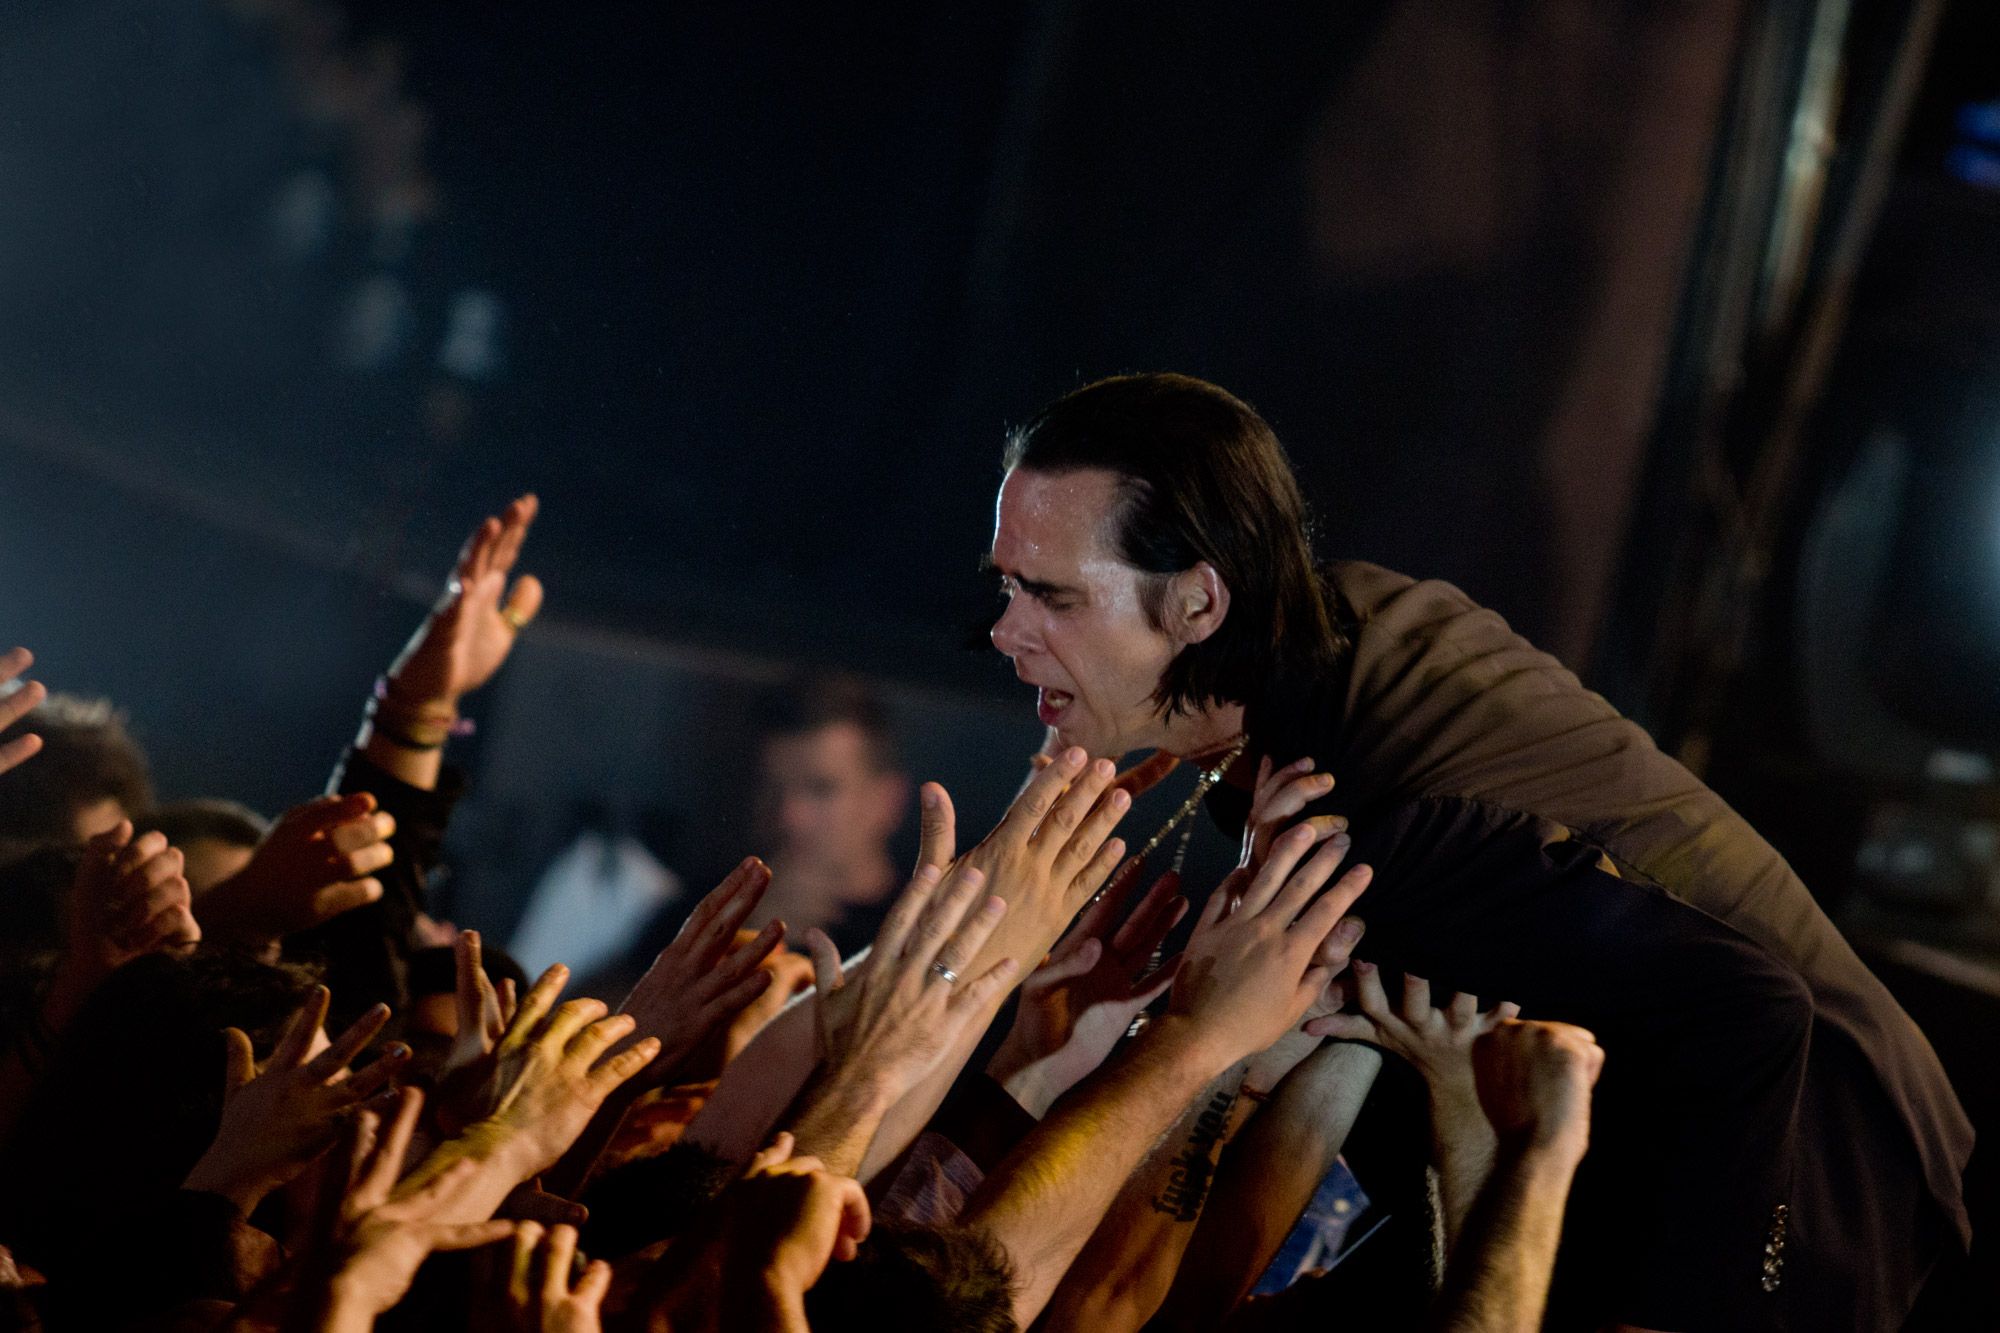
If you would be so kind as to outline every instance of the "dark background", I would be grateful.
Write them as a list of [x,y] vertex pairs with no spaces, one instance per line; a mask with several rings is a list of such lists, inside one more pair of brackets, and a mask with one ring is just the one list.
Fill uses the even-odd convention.
[[502,931],[588,797],[691,875],[748,851],[744,712],[755,690],[803,667],[859,669],[890,691],[916,773],[951,784],[971,825],[998,810],[1039,738],[1028,697],[981,639],[997,603],[979,571],[1004,430],[1070,387],[1117,370],[1175,369],[1217,380],[1261,408],[1288,444],[1317,510],[1321,550],[1460,583],[1649,726],[1772,837],[1930,1030],[1982,1123],[2000,1102],[1985,1055],[2000,966],[2000,129],[1966,110],[2000,98],[2000,8],[1982,0],[1516,0],[1269,5],[1053,0],[997,6],[488,6],[318,0],[0,0],[0,641],[32,645],[51,687],[116,698],[151,751],[163,796],[228,795],[275,812],[321,786],[367,694],[479,518],[528,488],[545,502],[524,563],[548,582],[550,607],[483,699],[443,903],[463,923]]

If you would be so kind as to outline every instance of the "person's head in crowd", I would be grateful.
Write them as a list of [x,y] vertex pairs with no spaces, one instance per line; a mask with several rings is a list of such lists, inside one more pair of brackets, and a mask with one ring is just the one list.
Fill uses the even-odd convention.
[[[905,815],[912,785],[900,765],[896,738],[885,703],[866,684],[846,676],[809,679],[772,693],[762,701],[755,718],[759,750],[759,833],[773,871],[773,891],[763,904],[766,917],[782,917],[795,932],[817,924],[839,939],[842,918],[884,903],[901,881],[889,846]],[[872,921],[861,932],[872,939]]]
[[1217,704],[1256,708],[1331,670],[1343,650],[1343,640],[1324,602],[1310,544],[1307,504],[1275,433],[1251,407],[1216,386],[1186,376],[1155,374],[1109,378],[1078,389],[1048,407],[1009,436],[990,559],[1009,604],[990,634],[1024,681],[1038,687],[1040,718],[1067,744],[1104,757],[1153,747],[1188,756],[1214,740],[1201,714]]
[[[406,1082],[429,1087],[440,1071],[458,1034],[455,950],[450,946],[432,946],[413,951],[408,962],[408,1004],[401,1015],[400,1038],[412,1048],[412,1058],[405,1072]],[[517,995],[526,994],[530,981],[520,964],[504,951],[488,944],[481,951],[482,966],[494,988],[499,989],[503,981],[512,981]]]
[[44,843],[79,844],[149,810],[153,797],[147,756],[127,730],[125,718],[109,701],[53,693],[21,720],[0,732],[0,744],[21,733],[39,735],[43,746],[32,762],[0,774],[0,859]]
[[16,1142],[34,1145],[34,1151],[15,1155],[4,1222],[28,1253],[31,1239],[46,1234],[55,1248],[85,1239],[68,1232],[100,1214],[106,1202],[175,1190],[215,1135],[223,1101],[225,1056],[222,1028],[233,1025],[249,1035],[260,1058],[267,1053],[317,979],[308,968],[263,962],[234,951],[214,951],[189,956],[147,955],[109,975],[67,1028],[20,1124]]
[[224,799],[200,798],[162,804],[137,823],[136,832],[156,830],[166,835],[170,844],[181,850],[185,859],[185,874],[192,893],[197,896],[241,871],[269,830],[270,821],[244,805]]
[[851,1261],[831,1263],[806,1296],[807,1316],[814,1333],[873,1333],[887,1328],[919,1333],[1013,1333],[1013,1273],[1005,1253],[993,1239],[978,1229],[962,1227],[921,1227],[883,1223],[874,1227]]

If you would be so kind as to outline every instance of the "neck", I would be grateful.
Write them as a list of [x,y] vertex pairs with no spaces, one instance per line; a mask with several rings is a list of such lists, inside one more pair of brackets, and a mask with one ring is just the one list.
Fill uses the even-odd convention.
[[1218,704],[1193,715],[1177,719],[1173,731],[1161,747],[1182,760],[1199,765],[1211,764],[1222,758],[1235,744],[1243,733],[1245,710],[1241,704]]

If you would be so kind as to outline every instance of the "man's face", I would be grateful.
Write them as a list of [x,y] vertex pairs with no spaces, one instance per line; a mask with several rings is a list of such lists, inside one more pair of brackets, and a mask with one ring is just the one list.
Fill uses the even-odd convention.
[[[870,760],[866,735],[858,725],[843,722],[792,735],[767,737],[762,752],[762,806],[779,843],[777,859],[808,864],[837,879],[844,871],[879,861],[901,821],[905,782],[899,773],[878,771]],[[881,887],[855,884],[856,891]]]
[[1134,749],[1159,747],[1166,739],[1154,693],[1181,645],[1148,620],[1141,597],[1145,575],[1112,552],[1106,539],[1120,499],[1117,475],[1101,469],[1052,474],[1016,469],[1008,474],[998,495],[991,563],[1001,576],[1008,606],[990,633],[994,645],[1012,660],[1018,677],[1039,689],[1038,710],[1041,721],[1057,730],[1061,744],[1079,746],[1095,757],[1116,757]]

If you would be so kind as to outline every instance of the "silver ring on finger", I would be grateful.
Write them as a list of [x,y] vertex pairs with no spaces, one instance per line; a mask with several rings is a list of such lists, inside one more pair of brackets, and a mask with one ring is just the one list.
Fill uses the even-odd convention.
[[948,984],[954,984],[959,979],[958,974],[942,961],[935,961],[931,966],[931,971]]

